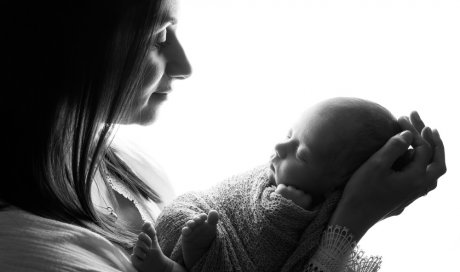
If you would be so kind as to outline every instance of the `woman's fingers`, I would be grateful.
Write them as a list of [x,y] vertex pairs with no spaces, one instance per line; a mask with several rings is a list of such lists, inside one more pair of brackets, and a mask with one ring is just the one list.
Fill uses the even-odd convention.
[[420,136],[420,137],[418,142],[414,142],[412,145],[415,151],[414,161],[417,165],[417,163],[425,170],[427,166],[432,160],[433,153],[432,146],[429,142],[422,137],[422,134],[432,138],[431,134],[432,136],[431,128],[427,127],[423,127],[422,133],[418,135]]
[[398,119],[398,122],[402,129],[411,131],[413,133],[413,137],[412,146],[416,147],[414,145],[418,146],[422,144],[424,140],[421,135],[421,131],[419,132],[411,122],[408,117],[404,116]]
[[[414,158],[413,163],[410,164],[409,167],[417,167],[425,170],[427,166],[431,161],[432,155],[432,150],[430,144],[422,136],[419,132],[410,121],[408,117],[399,117],[398,122],[403,129],[411,131],[413,135],[413,140],[411,144],[414,149]],[[425,126],[422,130],[422,134],[428,135],[431,129]]]
[[406,130],[399,134],[394,136],[389,140],[387,142],[384,146],[371,157],[369,161],[374,163],[382,169],[390,169],[397,159],[403,155],[407,150],[411,143],[413,139],[413,133]]
[[425,124],[424,123],[420,117],[418,113],[419,112],[413,111],[410,115],[410,120],[413,125],[422,136],[422,138],[426,140],[430,145],[432,148],[435,144],[433,138],[432,130],[430,129],[423,129],[425,128]]
[[447,168],[446,167],[445,156],[445,152],[443,143],[440,137],[439,132],[435,129],[432,134],[433,134],[433,143],[434,141],[433,150],[434,150],[433,159],[430,165],[428,165],[427,170],[427,175],[430,180],[435,181],[441,176],[446,173]]
[[433,134],[431,128],[427,127],[426,127],[422,130],[421,134],[423,139],[424,139],[428,142],[431,147],[434,147],[435,145],[433,137]]
[[422,120],[419,115],[417,111],[412,111],[410,115],[410,121],[418,132],[421,133],[423,129],[425,126],[424,122]]
[[[425,127],[425,125],[417,111],[413,111],[410,115],[409,120],[411,124],[419,133],[422,137],[423,139],[429,143],[430,147],[433,147],[435,143],[434,143],[433,139],[432,130],[429,128]],[[405,129],[409,129],[407,126]],[[430,160],[431,162],[431,157]]]

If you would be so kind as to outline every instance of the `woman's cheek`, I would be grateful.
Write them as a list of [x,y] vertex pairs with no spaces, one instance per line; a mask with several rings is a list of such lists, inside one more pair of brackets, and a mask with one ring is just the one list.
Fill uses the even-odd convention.
[[155,53],[151,53],[148,58],[141,71],[141,89],[144,90],[144,95],[150,95],[154,91],[162,77],[164,73],[164,65],[162,59],[159,55]]

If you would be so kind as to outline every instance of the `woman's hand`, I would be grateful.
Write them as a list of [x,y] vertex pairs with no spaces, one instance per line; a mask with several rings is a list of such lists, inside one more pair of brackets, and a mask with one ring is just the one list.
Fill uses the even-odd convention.
[[[401,213],[404,208],[418,198],[425,195],[436,187],[438,178],[446,172],[444,149],[443,144],[438,132],[425,126],[417,113],[413,112],[409,118],[403,117],[398,120],[404,132],[394,136],[377,152],[353,174],[346,186],[341,200],[331,219],[330,224],[348,227],[358,241],[364,235],[367,230],[380,220]],[[395,170],[394,163],[402,156],[411,159],[402,164],[400,169]],[[411,144],[414,150],[407,151]]]

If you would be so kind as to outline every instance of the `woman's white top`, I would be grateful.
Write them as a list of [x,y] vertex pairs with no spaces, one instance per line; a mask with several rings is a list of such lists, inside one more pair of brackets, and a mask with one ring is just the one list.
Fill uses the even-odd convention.
[[79,272],[83,271],[104,272],[136,272],[126,253],[101,236],[84,228],[54,220],[40,217],[16,208],[12,207],[4,211],[0,211],[0,271],[16,272],[39,272],[43,271],[58,272]]
[[105,174],[111,188],[132,202],[139,212],[143,220],[153,222],[155,221],[164,205],[172,201],[175,195],[173,188],[168,178],[158,163],[148,154],[142,150],[142,148],[133,142],[121,137],[116,137],[111,145],[115,148],[116,153],[131,169],[138,176],[161,197],[162,203],[158,204],[151,201],[146,201],[138,196],[133,195],[127,187],[115,178],[105,173],[97,173],[95,179],[92,190],[92,198],[95,206],[101,208],[107,212],[107,207],[113,208],[114,204],[108,203],[110,198],[105,184],[100,176],[101,174]]

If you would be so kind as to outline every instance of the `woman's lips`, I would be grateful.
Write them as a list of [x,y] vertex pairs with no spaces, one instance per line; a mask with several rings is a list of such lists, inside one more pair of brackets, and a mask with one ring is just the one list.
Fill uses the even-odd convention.
[[154,92],[154,94],[168,94],[172,92],[172,88],[167,88],[165,89],[161,89]]

